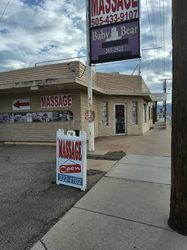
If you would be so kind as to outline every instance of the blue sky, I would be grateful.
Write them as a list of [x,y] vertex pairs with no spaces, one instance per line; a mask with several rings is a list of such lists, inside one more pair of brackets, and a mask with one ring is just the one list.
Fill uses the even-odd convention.
[[23,0],[24,3],[30,5],[30,6],[34,5],[38,5],[42,3],[44,1],[42,0]]
[[[57,60],[85,55],[86,48],[85,19],[85,0],[1,0],[0,11],[0,72],[9,70],[34,66],[37,62],[53,60]],[[171,27],[171,0],[141,0],[141,48],[143,49],[141,55],[141,73],[146,83],[153,92],[162,92],[162,85],[160,79],[167,78],[172,78],[172,71],[171,66],[172,62]],[[112,72],[118,72],[126,74],[132,74],[139,61],[123,61],[95,66],[97,71]],[[171,94],[171,80],[168,83],[168,90]],[[146,50],[149,48],[154,48],[156,47],[162,47],[158,49]],[[170,93],[167,100],[171,101]],[[164,29],[162,25],[164,18]],[[137,69],[134,74],[138,74]]]

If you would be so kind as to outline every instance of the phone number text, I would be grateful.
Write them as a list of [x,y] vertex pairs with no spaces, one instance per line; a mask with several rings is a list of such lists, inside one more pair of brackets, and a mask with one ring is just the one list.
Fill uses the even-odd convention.
[[135,10],[123,12],[117,14],[113,14],[102,17],[91,18],[91,27],[95,27],[104,25],[114,23],[130,20],[137,18],[138,18],[138,11],[136,8]]
[[83,184],[83,179],[81,178],[68,175],[58,174],[58,180],[65,183],[68,183],[80,186],[84,185]]
[[106,54],[116,53],[123,52],[124,51],[124,47],[122,46],[117,46],[119,47],[114,47],[106,48],[105,51]]

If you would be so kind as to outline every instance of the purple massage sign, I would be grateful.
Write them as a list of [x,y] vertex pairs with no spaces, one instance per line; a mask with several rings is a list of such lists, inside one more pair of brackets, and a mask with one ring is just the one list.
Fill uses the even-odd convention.
[[90,33],[91,43],[91,63],[95,64],[98,63],[129,59],[138,58],[140,57],[139,24],[139,20],[135,20],[131,21],[118,24],[113,24],[109,26],[104,26],[97,28],[92,28]]
[[89,9],[88,11],[89,15],[90,37],[90,63],[93,64],[122,60],[137,58],[140,58],[140,37],[139,14],[139,0],[89,0]]

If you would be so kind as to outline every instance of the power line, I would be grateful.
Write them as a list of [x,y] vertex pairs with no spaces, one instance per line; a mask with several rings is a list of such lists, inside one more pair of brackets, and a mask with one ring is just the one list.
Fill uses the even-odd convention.
[[161,0],[159,0],[159,17],[160,27],[162,27],[162,17],[161,4]]
[[0,21],[1,21],[9,5],[11,1],[12,0],[8,0],[6,5],[0,17]]
[[148,17],[148,21],[150,28],[151,38],[152,36],[153,47],[155,47],[154,36],[153,35],[153,31],[151,23],[149,10],[148,5],[148,1],[146,0],[146,4]]
[[[149,27],[150,41],[150,43],[154,46],[151,46],[147,48],[141,48],[143,54],[143,52],[145,53],[150,50],[157,50],[162,49],[163,46],[162,37],[160,39],[160,33],[162,36],[162,32],[160,32],[158,33],[156,29],[154,33],[154,27],[158,25],[162,31],[161,8],[161,0],[154,1],[154,2],[150,0],[144,0],[144,2],[146,17],[144,27]],[[156,8],[158,13],[159,13],[156,18],[155,18],[154,14],[156,10]],[[161,64],[162,62],[164,60],[161,60]],[[154,54],[156,53],[158,52],[154,52]],[[159,19],[157,17],[159,16]],[[158,21],[158,19],[159,20],[159,24]],[[158,36],[159,34],[159,38]],[[161,45],[158,45],[159,44]],[[162,66],[161,67],[162,69]],[[161,74],[162,76],[162,73]]]
[[146,48],[142,48],[142,51],[146,51],[151,50],[159,49],[163,48],[159,46],[159,47]]
[[166,73],[165,56],[166,52],[165,45],[165,10],[164,3],[165,5],[165,0],[162,0],[162,35],[163,51],[163,73],[164,77]]
[[37,67],[37,65],[42,64],[50,63],[64,61],[76,59],[82,58],[86,58],[86,55],[82,56],[72,57],[62,59],[58,59],[52,60],[43,61],[35,63],[35,67]]

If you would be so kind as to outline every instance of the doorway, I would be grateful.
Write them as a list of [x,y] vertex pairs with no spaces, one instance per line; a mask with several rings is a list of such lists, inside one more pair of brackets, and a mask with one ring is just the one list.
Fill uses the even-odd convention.
[[115,134],[126,134],[126,104],[116,104],[114,105],[115,107]]

